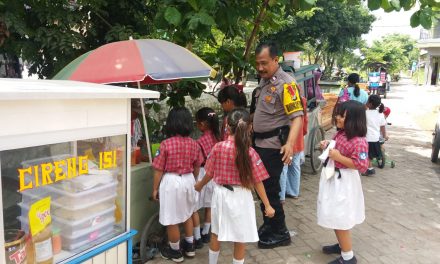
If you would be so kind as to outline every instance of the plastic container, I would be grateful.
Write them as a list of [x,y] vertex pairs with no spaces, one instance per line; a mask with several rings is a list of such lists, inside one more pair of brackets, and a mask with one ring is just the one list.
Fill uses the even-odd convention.
[[15,229],[9,229],[4,231],[5,241],[5,246],[6,264],[18,264],[27,263],[26,254],[26,236],[24,231]]
[[50,196],[52,201],[60,196],[56,193],[54,193],[49,190],[43,186],[40,187],[36,189],[34,189],[26,190],[21,193],[22,195],[22,203],[27,205],[32,204],[37,201],[40,200],[45,197]]
[[[105,197],[99,200],[91,200],[87,203],[81,205],[81,208],[64,207],[52,202],[51,211],[54,223],[59,226],[63,223],[67,221],[76,225],[82,224],[88,220],[102,216],[107,216],[111,210],[112,213],[115,208],[115,201],[116,194]],[[28,219],[29,205],[22,203],[18,203],[21,209],[22,215],[18,218],[21,223],[22,230],[29,231],[28,223]]]
[[70,220],[66,220],[59,217],[53,216],[53,225],[61,229],[61,234],[64,236],[72,236],[78,231],[90,228],[99,224],[110,220],[115,221],[114,214],[115,206],[114,204],[108,208],[103,211],[91,214],[86,218],[79,220],[74,221]]
[[75,233],[70,236],[61,235],[63,243],[62,248],[69,251],[73,251],[74,250],[98,239],[104,236],[113,232],[114,228],[114,218],[113,218],[86,229],[76,231]]
[[51,200],[52,204],[59,207],[66,207],[71,209],[69,210],[78,210],[90,206],[89,204],[94,201],[101,200],[108,197],[116,194],[117,181],[114,181],[107,184],[97,186],[91,189],[85,191],[79,192],[69,192],[55,187],[50,185],[44,187],[48,190],[56,197]]

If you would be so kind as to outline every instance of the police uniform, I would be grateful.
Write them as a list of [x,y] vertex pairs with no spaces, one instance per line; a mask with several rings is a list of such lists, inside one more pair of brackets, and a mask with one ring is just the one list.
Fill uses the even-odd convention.
[[[280,176],[283,168],[282,155],[280,152],[282,145],[276,130],[279,128],[289,126],[294,118],[305,115],[300,95],[301,91],[296,87],[294,78],[284,71],[280,66],[273,76],[269,79],[262,79],[259,85],[261,89],[256,94],[256,107],[254,115],[253,124],[255,139],[255,147],[271,177],[263,182],[271,206],[275,209],[275,216],[272,218],[264,217],[264,223],[259,232],[260,237],[259,246],[269,248],[290,243],[290,238],[285,223],[285,215],[281,204],[279,195],[280,191]],[[264,215],[264,206],[261,202],[261,209]]]

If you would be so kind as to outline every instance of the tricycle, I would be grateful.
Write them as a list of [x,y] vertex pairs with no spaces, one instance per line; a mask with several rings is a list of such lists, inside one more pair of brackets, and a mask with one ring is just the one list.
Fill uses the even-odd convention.
[[387,95],[387,87],[389,83],[387,79],[387,65],[383,63],[377,62],[366,64],[368,76],[368,85],[369,93],[372,94],[382,95],[385,99]]

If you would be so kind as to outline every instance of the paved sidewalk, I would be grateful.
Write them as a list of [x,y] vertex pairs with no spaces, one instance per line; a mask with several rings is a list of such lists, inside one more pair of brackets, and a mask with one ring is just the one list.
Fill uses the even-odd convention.
[[[353,229],[353,243],[354,251],[359,263],[440,263],[440,164],[432,164],[429,159],[430,151],[430,132],[421,130],[416,123],[411,121],[410,115],[401,115],[420,110],[419,105],[427,105],[422,96],[415,100],[413,95],[421,93],[405,85],[393,89],[385,103],[391,107],[393,125],[389,128],[390,140],[386,145],[387,152],[396,163],[396,168],[392,169],[388,164],[384,170],[376,169],[377,174],[373,177],[362,177],[366,206],[366,221]],[[316,223],[316,204],[319,176],[304,174],[302,180],[301,195],[298,200],[288,199],[285,206],[287,225],[297,233],[291,246],[268,250],[260,250],[253,244],[249,244],[245,263],[327,263],[337,256],[328,256],[321,253],[321,246],[337,242],[333,231],[319,227]],[[232,263],[232,243],[223,243],[219,263]],[[197,251],[196,259],[186,259],[184,263],[208,263],[207,245],[201,250]],[[158,258],[148,263],[172,263]],[[438,91],[432,95],[425,91],[427,97],[440,95]],[[257,219],[261,224],[261,215],[258,211]],[[440,100],[433,100],[439,104]]]

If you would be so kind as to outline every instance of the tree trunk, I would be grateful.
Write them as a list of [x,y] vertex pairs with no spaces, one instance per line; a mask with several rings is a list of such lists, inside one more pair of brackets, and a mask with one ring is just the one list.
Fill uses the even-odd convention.
[[[253,29],[249,37],[246,42],[246,45],[243,57],[246,63],[247,61],[248,63],[250,56],[250,50],[257,34],[260,25],[263,20],[265,13],[266,10],[268,6],[269,0],[264,0],[259,13],[255,20]],[[243,74],[244,68],[245,67],[240,67],[236,76],[235,83],[238,84]]]

